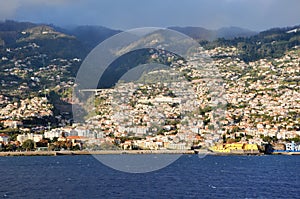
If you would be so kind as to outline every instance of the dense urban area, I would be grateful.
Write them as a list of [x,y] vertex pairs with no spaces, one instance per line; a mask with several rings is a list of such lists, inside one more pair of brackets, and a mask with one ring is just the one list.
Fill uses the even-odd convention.
[[[73,48],[80,48],[77,39],[73,34],[63,33],[50,26],[7,22],[8,29],[0,32],[0,151],[15,151],[48,150],[52,151],[69,150],[173,150],[210,149],[215,145],[220,152],[226,151],[226,147],[236,148],[241,144],[241,149],[265,151],[270,150],[285,150],[293,142],[293,150],[299,150],[300,134],[300,95],[299,91],[300,67],[300,28],[286,28],[270,30],[247,38],[223,39],[212,41],[200,41],[202,47],[186,61],[175,59],[173,54],[157,51],[149,51],[148,62],[159,62],[163,59],[171,67],[167,70],[162,69],[145,74],[139,81],[126,83],[120,82],[111,88],[98,89],[93,91],[95,98],[86,108],[93,111],[85,117],[84,124],[72,120],[72,104],[78,103],[72,95],[76,73],[84,58],[78,49],[71,53]],[[159,75],[168,80],[167,83],[156,81]],[[201,60],[201,55],[210,56],[209,62]],[[214,73],[213,77],[206,73]],[[82,51],[88,52],[88,47]],[[69,44],[70,49],[65,48]]]

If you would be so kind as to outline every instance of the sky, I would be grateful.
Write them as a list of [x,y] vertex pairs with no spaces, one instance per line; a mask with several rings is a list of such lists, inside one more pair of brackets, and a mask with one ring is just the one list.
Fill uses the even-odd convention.
[[210,29],[217,29],[222,27],[235,26],[257,31],[265,30],[270,28],[291,26],[300,24],[300,0],[0,0],[0,21],[8,19],[20,21],[28,21],[38,23],[42,23],[53,24],[58,26],[87,25],[99,25],[111,28],[124,30],[142,27],[150,27],[191,26],[202,27]]

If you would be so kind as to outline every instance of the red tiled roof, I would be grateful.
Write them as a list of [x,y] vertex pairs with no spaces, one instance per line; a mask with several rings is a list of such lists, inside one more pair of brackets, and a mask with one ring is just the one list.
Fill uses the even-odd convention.
[[84,139],[86,137],[80,136],[68,136],[67,139]]

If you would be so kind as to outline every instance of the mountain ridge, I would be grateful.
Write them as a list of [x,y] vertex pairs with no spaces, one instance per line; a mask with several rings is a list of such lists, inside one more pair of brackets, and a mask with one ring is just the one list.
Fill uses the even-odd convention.
[[[93,25],[83,25],[77,26],[70,28],[60,27],[52,24],[48,24],[25,22],[21,22],[9,20],[0,23],[0,39],[4,41],[4,43],[10,45],[14,43],[20,36],[20,32],[40,26],[49,27],[54,31],[65,34],[69,36],[74,36],[85,45],[89,48],[93,48],[94,47],[101,42],[111,36],[122,32],[122,30],[117,30],[108,28],[103,26]],[[174,30],[187,35],[197,40],[206,40],[211,41],[215,40],[219,38],[226,38],[226,39],[238,37],[245,37],[254,35],[256,32],[247,29],[236,27],[224,27],[217,30],[212,30],[201,27],[195,27],[189,26],[185,27],[173,26],[168,28]]]
[[[70,28],[59,27],[52,24],[37,24],[29,22],[20,22],[8,20],[0,23],[0,47],[11,48],[17,47],[23,43],[33,42],[40,46],[40,53],[46,53],[58,57],[78,57],[83,59],[93,48],[106,39],[123,31],[116,30],[101,26],[86,25],[82,26],[77,26]],[[178,31],[191,37],[198,41],[202,45],[207,48],[215,46],[235,46],[242,52],[240,58],[247,62],[253,60],[269,56],[280,57],[286,50],[299,45],[300,24],[292,27],[274,28],[259,32],[255,32],[247,29],[236,27],[225,27],[215,30],[210,30],[205,28],[188,26],[189,27],[178,27],[174,26],[168,28],[173,30]]]
[[192,27],[194,26],[180,27],[175,26],[173,27],[168,27],[171,29],[185,34],[199,41],[200,40],[204,40],[211,41],[215,40],[219,38],[231,39],[239,37],[247,37],[252,36],[258,34],[257,32],[242,28],[233,26],[227,27],[223,27],[216,30],[212,30],[201,27]]
[[[11,20],[7,20],[0,23],[0,40],[4,41],[4,45],[9,44],[7,45],[13,44],[15,40],[17,40],[21,32],[27,29],[30,29],[39,26],[45,26],[53,28],[53,31],[64,34],[68,36],[73,36],[89,48],[93,48],[98,44],[111,36],[122,32],[122,30],[117,30],[102,26],[94,25],[82,25],[70,27],[62,27],[51,24],[36,23],[26,22],[20,22]],[[234,26],[224,27],[215,30],[209,29],[202,27],[188,26],[184,27],[174,26],[168,27],[169,29],[177,31],[187,35],[199,41],[207,40],[208,41],[213,41],[221,38],[228,39],[241,38],[254,36],[260,34],[267,34],[274,31],[285,32],[292,30],[300,26],[298,26],[278,28],[273,28],[266,30],[258,32],[243,28]]]

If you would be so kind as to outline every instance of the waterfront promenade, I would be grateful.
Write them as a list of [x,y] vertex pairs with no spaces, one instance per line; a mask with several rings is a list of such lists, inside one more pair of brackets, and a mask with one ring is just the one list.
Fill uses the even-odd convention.
[[124,154],[195,154],[195,151],[191,150],[125,150],[100,150],[98,151],[32,151],[12,152],[0,152],[0,156],[48,156],[67,155],[103,155]]
[[[224,156],[229,155],[263,155],[264,153],[257,152],[255,153],[243,152],[236,153],[238,152],[224,153],[218,153],[205,150],[100,150],[96,151],[32,151],[10,152],[0,152],[0,157],[7,156],[50,156],[71,155],[112,155],[133,154],[131,155],[140,154],[189,154],[210,155]],[[300,155],[300,152],[275,152],[270,155]]]

